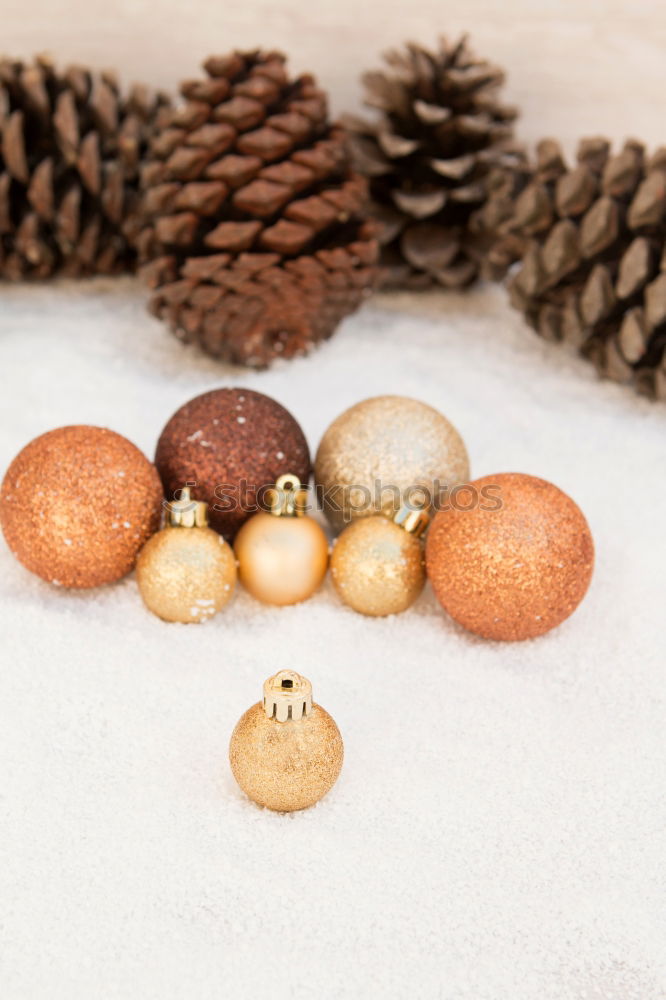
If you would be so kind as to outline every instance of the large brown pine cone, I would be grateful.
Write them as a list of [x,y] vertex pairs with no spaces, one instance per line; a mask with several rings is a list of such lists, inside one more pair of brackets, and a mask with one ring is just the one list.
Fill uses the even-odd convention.
[[513,215],[503,223],[506,229],[532,238],[520,267],[509,283],[512,304],[523,311],[530,325],[548,339],[570,341],[595,364],[601,374],[623,383],[628,383],[649,396],[666,399],[666,147],[649,157],[640,143],[629,140],[618,154],[610,156],[610,144],[604,139],[585,139],[579,146],[576,167],[567,168],[558,145],[550,139],[540,144],[535,176],[516,201]]
[[165,104],[165,97],[151,97],[145,89],[136,87],[124,97],[111,73],[95,74],[76,66],[59,73],[48,59],[39,56],[31,65],[5,59],[0,61],[0,277],[13,279],[44,278],[58,272],[73,276],[114,273],[133,268],[136,256],[130,245],[136,234],[139,168],[157,109]]
[[308,74],[291,80],[285,68],[285,57],[279,53],[254,51],[209,58],[204,66],[208,76],[182,84],[183,106],[163,118],[163,127],[152,146],[153,159],[144,170],[146,228],[139,241],[142,257],[151,263],[143,270],[154,289],[151,311],[166,320],[180,339],[197,342],[208,354],[260,368],[277,357],[293,357],[331,334],[342,317],[354,310],[375,283],[377,248],[373,227],[367,221],[365,180],[350,170],[343,132],[328,122],[326,97]]
[[480,212],[487,198],[491,176],[495,185],[525,161],[512,139],[516,110],[501,103],[497,94],[504,80],[504,71],[474,56],[464,38],[452,45],[443,38],[436,53],[411,43],[403,52],[389,52],[385,57],[389,71],[365,73],[366,104],[382,112],[373,122],[350,116],[345,119],[355,166],[369,178],[373,216],[379,221],[383,286],[420,288],[435,284],[453,288],[468,285],[481,274],[500,277],[512,255],[505,247],[495,253],[490,268],[485,267],[486,258],[494,243],[494,234]]

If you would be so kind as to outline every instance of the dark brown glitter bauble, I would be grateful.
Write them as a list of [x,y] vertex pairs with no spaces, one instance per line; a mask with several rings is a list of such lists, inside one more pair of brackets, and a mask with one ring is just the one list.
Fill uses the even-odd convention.
[[594,545],[587,521],[575,502],[553,484],[532,476],[513,472],[482,477],[458,491],[449,508],[439,511],[431,524],[426,546],[426,568],[436,594],[446,611],[461,625],[486,639],[519,640],[537,637],[561,623],[575,610],[588,589],[593,569]]
[[51,583],[74,588],[88,588],[116,581],[132,570],[139,551],[149,537],[159,528],[163,495],[156,469],[135,445],[112,430],[83,425],[58,428],[35,438],[14,459],[5,475],[0,492],[0,523],[9,548],[26,568]]
[[304,483],[308,482],[310,471],[310,457],[307,443],[299,424],[283,406],[268,396],[248,389],[224,388],[205,393],[191,400],[178,410],[167,423],[158,441],[155,462],[169,500],[186,485],[190,484],[192,496],[209,504],[209,524],[230,541],[249,516],[256,512],[257,498],[283,474],[295,475]]

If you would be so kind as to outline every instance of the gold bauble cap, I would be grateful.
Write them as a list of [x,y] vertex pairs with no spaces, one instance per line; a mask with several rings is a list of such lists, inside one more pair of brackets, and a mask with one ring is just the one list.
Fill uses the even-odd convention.
[[189,528],[196,527],[208,527],[208,506],[205,502],[197,501],[192,498],[189,486],[181,487],[179,499],[171,501],[166,501],[167,516],[165,521],[168,526]]
[[265,681],[263,688],[263,707],[267,717],[282,723],[290,720],[297,721],[310,715],[312,708],[312,686],[309,680],[292,670],[285,669],[280,671]]
[[430,515],[428,511],[425,499],[421,504],[411,503],[404,503],[394,516],[393,521],[404,530],[418,538],[424,533],[430,521]]
[[274,487],[269,490],[266,497],[269,512],[276,516],[303,516],[306,512],[308,488],[303,486],[299,477],[292,474],[284,474],[277,479]]

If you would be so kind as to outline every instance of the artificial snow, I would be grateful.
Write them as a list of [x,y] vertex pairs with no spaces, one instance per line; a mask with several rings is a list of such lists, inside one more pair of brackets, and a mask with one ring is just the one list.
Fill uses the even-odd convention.
[[[57,589],[28,574],[0,542],[2,661],[0,668],[0,994],[4,1000],[204,1000],[222,997],[489,1000],[656,1000],[666,991],[664,525],[666,410],[596,378],[590,366],[534,336],[508,308],[502,290],[376,299],[312,356],[259,373],[227,369],[177,341],[144,311],[144,295],[132,281],[2,287],[0,465],[3,469],[30,438],[62,424],[89,423],[112,427],[151,454],[165,420],[190,397],[214,387],[240,385],[273,395],[300,419],[313,450],[327,425],[345,408],[373,394],[402,393],[436,406],[459,427],[469,449],[474,475],[521,470],[553,481],[579,502],[593,529],[598,557],[590,593],[572,618],[542,639],[518,644],[488,643],[464,632],[441,612],[429,588],[410,612],[383,620],[366,619],[341,606],[329,582],[309,603],[286,609],[263,608],[240,589],[223,611],[205,625],[168,625],[146,612],[133,579],[89,593]],[[303,672],[341,728],[347,754],[339,783],[315,809],[294,815],[271,814],[245,800],[226,763],[229,737],[238,717],[261,696],[263,679],[285,665]]]

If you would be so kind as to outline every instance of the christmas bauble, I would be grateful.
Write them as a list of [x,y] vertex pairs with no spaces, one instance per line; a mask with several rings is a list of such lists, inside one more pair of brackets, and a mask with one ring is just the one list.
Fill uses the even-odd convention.
[[84,425],[58,428],[35,438],[16,456],[6,473],[0,493],[0,520],[7,543],[18,560],[28,569],[49,582],[67,587],[88,588],[118,580],[133,569],[138,551],[160,524],[162,488],[155,468],[131,441],[110,430]]
[[417,511],[411,521],[404,517],[401,524],[382,515],[358,519],[349,524],[335,541],[331,557],[331,575],[338,594],[345,604],[366,615],[381,616],[402,612],[412,605],[422,591],[425,581],[425,571],[422,545],[418,537],[427,524],[427,518]]
[[518,640],[539,636],[562,622],[574,611],[586,593],[592,574],[594,555],[593,541],[586,519],[574,501],[552,483],[524,474],[506,473],[482,477],[460,491],[451,507],[436,514],[429,532],[426,547],[427,571],[435,592],[447,612],[462,626],[487,639]]
[[258,804],[277,811],[294,811],[312,806],[330,790],[339,776],[343,761],[343,742],[336,723],[326,711],[312,701],[312,689],[309,680],[290,670],[282,670],[264,683],[264,699],[245,712],[232,733],[229,751],[230,764],[236,781],[248,797]]
[[257,510],[257,496],[267,487],[273,485],[281,474],[291,472],[307,483],[310,470],[309,450],[300,426],[286,409],[268,396],[246,389],[217,389],[196,397],[179,409],[166,424],[158,442],[155,461],[169,500],[184,486],[191,485],[193,497],[209,504],[210,526],[231,540],[243,522]]
[[426,490],[432,504],[440,491],[469,478],[469,463],[464,443],[454,426],[437,410],[419,401],[397,396],[380,396],[360,402],[343,413],[329,427],[322,438],[315,461],[315,479],[325,512],[335,530],[339,531],[354,518],[380,513],[392,518],[416,487]]
[[269,500],[271,512],[260,512],[251,517],[240,529],[234,541],[240,579],[244,587],[258,600],[271,605],[291,605],[307,599],[318,589],[325,576],[328,563],[328,540],[322,527],[299,506],[298,495],[308,493],[301,488],[300,480],[294,476],[287,475],[279,478]]
[[169,504],[168,524],[149,539],[139,555],[136,567],[137,583],[142,597],[149,610],[167,622],[200,623],[209,619],[225,605],[232,596],[236,580],[236,561],[231,548],[220,535],[207,526],[207,504],[191,500],[188,487],[183,489],[180,499]]

